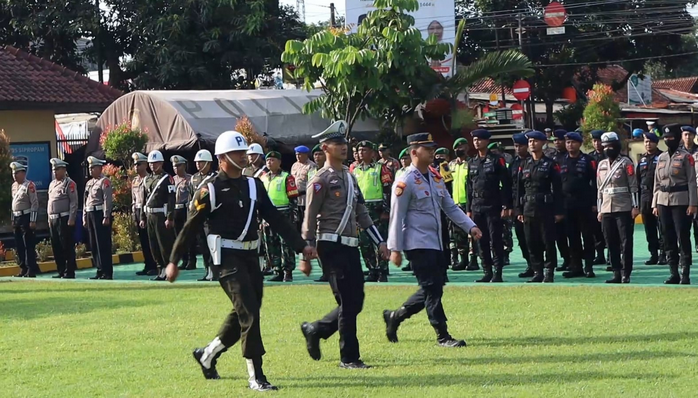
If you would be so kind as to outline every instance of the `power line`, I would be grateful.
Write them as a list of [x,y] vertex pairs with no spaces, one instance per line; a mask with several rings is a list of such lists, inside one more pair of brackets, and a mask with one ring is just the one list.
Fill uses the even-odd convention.
[[676,57],[681,56],[698,54],[698,51],[692,51],[683,53],[666,55],[646,57],[628,59],[591,62],[569,63],[553,64],[539,65],[535,65],[536,68],[543,68],[563,66],[581,66],[588,65],[611,64],[619,64],[625,62],[639,61],[646,60],[662,58]]

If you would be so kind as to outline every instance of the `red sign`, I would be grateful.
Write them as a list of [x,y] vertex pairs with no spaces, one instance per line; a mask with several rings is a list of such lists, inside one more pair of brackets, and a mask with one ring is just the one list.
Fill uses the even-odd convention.
[[565,21],[567,17],[566,11],[563,5],[553,0],[549,5],[545,7],[544,14],[544,19],[547,25],[551,27],[558,27],[562,26]]
[[518,100],[522,101],[526,99],[530,96],[530,84],[525,80],[520,80],[515,83],[514,84],[512,89],[514,97]]
[[511,107],[513,120],[517,120],[522,119],[524,115],[523,108],[520,104],[513,104]]

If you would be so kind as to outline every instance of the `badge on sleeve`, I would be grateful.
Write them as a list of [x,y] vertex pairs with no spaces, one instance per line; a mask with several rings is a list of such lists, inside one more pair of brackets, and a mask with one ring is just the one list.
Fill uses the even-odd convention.
[[103,181],[104,188],[108,188],[110,186],[110,182],[109,179],[104,179]]
[[36,190],[35,185],[33,182],[31,182],[28,184],[28,188],[31,193],[35,193]]
[[71,193],[74,192],[75,192],[76,186],[75,182],[70,181],[72,182],[69,184],[69,188]]
[[320,191],[322,188],[322,184],[318,183],[313,183],[313,188],[316,193]]
[[633,176],[634,174],[634,166],[632,164],[628,164],[626,167],[626,171],[628,176]]
[[401,181],[396,183],[395,192],[396,196],[398,197],[402,195],[406,186],[407,185],[403,182]]

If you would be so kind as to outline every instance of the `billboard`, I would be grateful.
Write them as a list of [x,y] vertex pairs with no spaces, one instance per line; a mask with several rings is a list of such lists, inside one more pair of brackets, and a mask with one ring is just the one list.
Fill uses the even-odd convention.
[[628,89],[628,104],[633,105],[648,105],[652,103],[652,81],[650,76],[646,75],[642,78],[635,74],[633,74],[628,81],[627,87]]
[[[454,0],[420,0],[418,10],[409,14],[413,16],[415,20],[415,27],[421,31],[424,40],[431,34],[435,35],[439,42],[449,43],[453,45],[455,41],[456,26],[455,19],[455,7]],[[345,0],[346,20],[347,25],[352,25],[352,32],[356,32],[356,27],[361,23],[366,16],[368,12],[375,10],[373,6],[374,0]],[[443,61],[430,61],[432,69],[448,77],[452,75],[453,54],[448,54]]]
[[52,180],[52,170],[50,164],[50,142],[32,142],[30,143],[10,143],[10,150],[14,161],[21,163],[27,168],[27,173],[26,178],[34,183],[38,190],[47,190]]

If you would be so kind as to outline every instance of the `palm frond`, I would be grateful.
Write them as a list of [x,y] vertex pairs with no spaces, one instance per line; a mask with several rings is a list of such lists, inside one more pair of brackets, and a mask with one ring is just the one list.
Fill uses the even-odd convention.
[[534,73],[533,66],[529,59],[518,51],[512,50],[489,53],[482,58],[469,65],[459,68],[455,76],[449,80],[446,84],[452,93],[457,93],[465,91],[474,84],[485,78],[494,78],[507,75],[514,75],[522,77],[527,77]]

